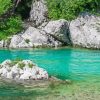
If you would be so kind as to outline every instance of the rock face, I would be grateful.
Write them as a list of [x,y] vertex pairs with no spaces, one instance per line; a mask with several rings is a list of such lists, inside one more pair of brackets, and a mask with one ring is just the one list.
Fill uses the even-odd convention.
[[33,0],[33,1],[30,14],[30,20],[34,22],[35,26],[38,26],[42,24],[42,23],[47,21],[47,11],[48,11],[45,0]]
[[69,29],[68,31],[69,27],[68,22],[66,20],[62,19],[55,21],[50,21],[43,29],[46,33],[51,35],[52,36],[53,36],[58,40],[66,44],[69,43],[69,39],[70,41],[69,36]]
[[14,35],[11,40],[10,46],[8,47],[13,48],[26,48],[41,47],[52,47],[56,45],[61,45],[61,42],[56,40],[52,37],[50,35],[46,35],[46,33],[44,31],[37,29],[33,27],[29,27],[23,34],[18,35]]
[[66,44],[69,43],[68,30],[68,25],[66,20],[60,19],[62,20],[53,21],[49,22],[45,27],[41,27],[41,29],[38,29],[33,27],[29,27],[25,32],[21,34],[15,35],[12,37],[11,42],[9,47],[12,48],[25,48],[40,47],[38,46],[45,47],[43,46],[47,47],[50,47],[61,46]]
[[9,38],[5,40],[1,40],[0,43],[0,48],[4,48],[9,47],[10,41],[10,36]]
[[42,68],[39,67],[35,64],[31,62],[33,61],[28,60],[18,61],[20,62],[16,62],[9,60],[4,61],[1,65],[0,63],[0,76],[8,79],[19,80],[47,80],[48,79],[48,75],[47,71]]
[[25,40],[29,40],[29,42],[34,46],[32,47],[42,46],[40,47],[46,46],[50,46],[50,47],[54,45],[54,39],[49,36],[47,36],[45,32],[39,29],[37,29],[33,27],[29,27],[22,36]]
[[3,48],[4,41],[2,39],[0,42],[0,48]]
[[46,15],[47,13],[47,8],[45,0],[33,0],[32,7],[30,14],[30,19],[35,26],[33,28],[33,25],[27,25],[27,30],[26,28],[25,32],[12,36],[10,41],[6,40],[8,41],[4,40],[0,41],[0,47],[20,48],[25,48],[42,47],[52,47],[63,46],[70,45],[83,47],[88,48],[100,49],[100,17],[92,15],[85,13],[82,15],[81,15],[76,19],[69,22],[63,19],[58,20],[54,21],[51,21],[47,22],[47,20],[48,20]]
[[76,46],[76,45],[79,46],[89,48],[95,48],[100,49],[100,17],[95,16],[87,14],[86,15],[82,15],[80,16],[76,19],[72,21],[71,21],[69,29],[70,29],[70,38],[73,45]]
[[12,48],[28,48],[34,46],[30,43],[26,42],[24,38],[23,38],[21,34],[17,34],[19,35],[14,35],[11,40],[9,47]]

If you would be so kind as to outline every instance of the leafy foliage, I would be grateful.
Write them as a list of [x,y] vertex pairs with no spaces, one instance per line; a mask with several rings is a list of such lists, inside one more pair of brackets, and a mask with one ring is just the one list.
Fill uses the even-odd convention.
[[11,5],[11,0],[0,0],[0,15],[4,13],[10,8],[12,4]]
[[94,13],[98,11],[100,8],[100,0],[46,0],[47,2],[48,7],[49,11],[49,15],[48,13],[50,19],[56,19],[63,18],[69,20],[73,19],[80,13],[85,11]]
[[23,62],[19,62],[18,64],[19,68],[23,69],[24,66],[25,68],[25,64]]
[[4,39],[8,39],[6,38],[17,33],[21,31],[22,27],[22,21],[20,16],[16,15],[8,14],[13,12],[11,12],[11,9],[13,9],[13,5],[14,5],[12,1],[13,0],[0,0],[0,40]]
[[[50,19],[56,19],[63,18],[67,20],[71,20],[75,18],[79,13],[87,11],[88,12],[90,12],[95,13],[99,11],[100,13],[100,0],[46,0],[47,2],[48,10],[49,8],[48,15]],[[0,40],[2,39],[6,39],[7,37],[15,34],[21,31],[22,27],[22,19],[27,19],[29,17],[29,13],[31,8],[31,5],[33,0],[21,0],[17,7],[15,11],[16,16],[12,16],[8,17],[7,15],[6,20],[4,20],[0,21]],[[14,6],[14,4],[12,4],[13,0],[0,0],[0,17],[3,13],[4,15],[10,8]],[[28,40],[25,41],[29,42]],[[18,16],[20,15],[21,17]]]
[[0,41],[2,39],[6,39],[7,37],[15,34],[21,31],[22,27],[22,21],[20,17],[19,16],[15,17],[13,17],[15,16],[11,17],[5,21],[0,22]]

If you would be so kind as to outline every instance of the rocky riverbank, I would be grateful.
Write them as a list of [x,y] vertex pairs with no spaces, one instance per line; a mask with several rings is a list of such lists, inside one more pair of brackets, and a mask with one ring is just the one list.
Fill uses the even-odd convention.
[[88,48],[100,49],[100,17],[95,15],[92,15],[88,13],[84,13],[80,15],[75,19],[71,21],[68,21],[64,19],[60,19],[55,21],[49,21],[48,17],[46,15],[48,11],[48,6],[47,8],[45,0],[35,0],[37,1],[33,1],[30,13],[30,18],[28,19],[32,22],[24,24],[24,26],[25,30],[22,32],[16,35],[10,37],[6,40],[1,40],[0,42],[0,46],[1,48],[5,47],[10,48],[27,48],[44,47],[54,47],[71,45],[72,46],[78,46]]

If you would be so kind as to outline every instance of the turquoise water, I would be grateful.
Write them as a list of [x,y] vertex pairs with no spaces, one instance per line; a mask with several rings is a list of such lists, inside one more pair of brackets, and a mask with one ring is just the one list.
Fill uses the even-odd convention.
[[[99,82],[100,82],[100,80],[97,80],[98,78],[100,79],[100,51],[98,50],[88,50],[82,49],[64,48],[60,48],[58,49],[41,49],[19,50],[0,50],[0,62],[1,62],[7,59],[16,59],[20,58],[23,59],[27,59],[31,60],[36,63],[41,67],[45,68],[49,73],[49,74],[57,77],[63,79],[69,79],[75,81],[84,81],[88,79],[92,81]],[[17,95],[21,93],[20,92],[25,95],[26,94],[21,91],[23,90],[18,89],[18,90],[16,93],[16,87],[12,86],[6,85],[6,87],[1,85],[0,90],[4,92],[0,92],[0,95],[12,94],[13,96],[12,91],[15,95],[17,93]]]
[[76,49],[67,48],[64,48],[60,49],[43,49],[27,50],[0,50],[0,62],[1,62],[7,59],[27,59],[31,60],[36,63],[41,67],[45,68],[49,73],[50,74],[58,77],[62,79],[73,79],[77,80],[84,79],[88,76],[96,76],[100,75],[100,51],[92,50]]

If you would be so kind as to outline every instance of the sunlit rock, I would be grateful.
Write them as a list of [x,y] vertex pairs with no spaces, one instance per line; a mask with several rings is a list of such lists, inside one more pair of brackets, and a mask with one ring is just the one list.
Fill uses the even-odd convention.
[[13,78],[12,75],[12,71],[11,71],[7,73],[7,77],[6,78],[12,79]]
[[[61,19],[59,20],[47,22],[49,23],[44,27],[41,29],[43,30],[49,35],[50,35],[55,38],[55,40],[57,40],[65,44],[69,44],[70,43],[69,40],[69,33],[68,29],[69,31],[69,26],[68,21],[64,20],[65,19]],[[56,45],[58,44],[56,43],[55,43]],[[56,41],[55,41],[55,42],[56,42]]]
[[4,44],[4,41],[2,39],[0,42],[0,48],[3,48]]
[[21,34],[17,34],[19,35],[14,35],[11,40],[9,47],[12,48],[27,48],[32,47],[32,46],[31,42],[30,44],[26,42],[24,38],[23,38]]
[[47,12],[48,10],[46,5],[46,1],[44,0],[33,0],[33,1],[30,14],[30,20],[34,22],[35,26],[39,26],[40,25],[48,20],[47,17]]
[[38,67],[37,64],[36,64],[29,60],[18,61],[17,60],[15,64],[15,62],[10,60],[7,60],[3,62],[0,66],[2,66],[0,69],[0,74],[3,78],[4,77],[8,79],[21,80],[39,80],[48,79],[48,75],[47,71],[42,68]]
[[8,72],[6,68],[2,68],[1,76],[3,77],[7,77],[7,74]]
[[70,29],[70,35],[71,41],[74,46],[80,46],[82,47],[100,49],[100,17],[86,13],[82,14],[84,15],[80,15],[77,19],[71,21],[69,29]]

